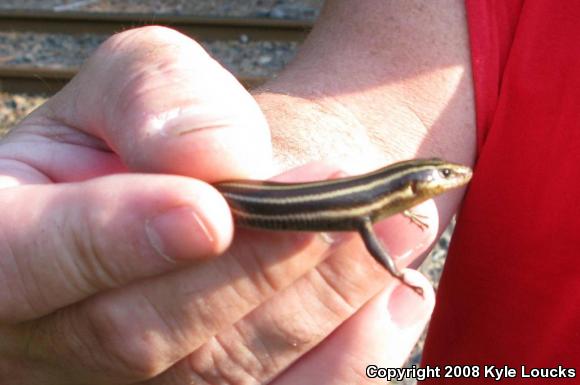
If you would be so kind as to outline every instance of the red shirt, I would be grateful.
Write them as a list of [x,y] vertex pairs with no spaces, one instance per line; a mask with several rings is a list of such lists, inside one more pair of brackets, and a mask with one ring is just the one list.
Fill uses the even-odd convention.
[[[436,306],[424,352],[423,365],[479,365],[482,371],[491,365],[515,367],[518,376],[509,383],[528,384],[580,384],[580,1],[530,0],[466,0],[467,7],[477,112],[478,157],[474,177],[465,198],[438,292]],[[522,378],[522,364],[529,375],[534,368],[573,368],[575,378],[560,380]],[[476,380],[456,379],[457,383],[495,383],[481,372]],[[453,381],[442,378],[427,383],[448,383]]]

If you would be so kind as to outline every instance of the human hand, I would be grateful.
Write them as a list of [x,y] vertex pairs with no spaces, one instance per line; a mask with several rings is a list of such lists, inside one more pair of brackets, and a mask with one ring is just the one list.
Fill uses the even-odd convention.
[[[389,300],[388,311],[396,312],[406,291],[391,280],[383,294],[370,302],[309,355],[304,356],[384,286],[385,274],[349,235],[332,246],[313,234],[271,234],[241,230],[229,252],[216,259],[228,246],[232,235],[231,216],[221,196],[206,183],[233,177],[261,177],[271,173],[268,129],[258,108],[245,91],[194,42],[166,28],[145,28],[120,34],[106,42],[67,87],[19,125],[0,144],[0,201],[4,206],[0,227],[0,379],[10,384],[126,384],[130,383],[173,384],[195,381],[242,383],[252,377],[256,383],[267,383],[291,366],[275,383],[315,377],[326,383],[348,382],[353,370],[318,373],[313,370],[355,358],[346,368],[369,362],[395,347],[407,350],[433,304],[431,293],[419,305],[418,319],[405,332],[374,335],[374,330],[397,330],[375,319],[392,320],[384,305]],[[313,167],[285,175],[292,179],[317,179],[331,176],[335,170]],[[412,239],[398,238],[401,252],[410,248]],[[368,328],[356,344],[349,343],[362,327]],[[412,237],[414,247],[417,239],[429,240],[429,233]],[[421,246],[410,254],[421,254]]]

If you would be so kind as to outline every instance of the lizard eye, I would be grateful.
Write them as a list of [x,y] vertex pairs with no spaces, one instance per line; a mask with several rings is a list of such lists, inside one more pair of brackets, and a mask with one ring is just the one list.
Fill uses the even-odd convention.
[[452,175],[452,170],[448,168],[444,168],[439,171],[441,175],[445,178],[447,178]]

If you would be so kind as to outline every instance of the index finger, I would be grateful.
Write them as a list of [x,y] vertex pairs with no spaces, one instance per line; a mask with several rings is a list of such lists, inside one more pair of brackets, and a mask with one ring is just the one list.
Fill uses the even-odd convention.
[[271,154],[270,136],[266,121],[255,101],[232,75],[208,55],[198,43],[173,30],[161,27],[144,27],[115,35],[105,42],[88,61],[78,75],[58,94],[36,113],[101,139],[119,156],[124,164],[132,171],[178,174],[195,177],[209,182],[234,177],[262,177],[269,173]]

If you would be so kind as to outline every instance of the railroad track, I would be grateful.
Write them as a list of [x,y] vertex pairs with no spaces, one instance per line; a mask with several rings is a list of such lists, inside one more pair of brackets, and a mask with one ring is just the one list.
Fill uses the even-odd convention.
[[[179,15],[131,14],[82,12],[58,12],[42,10],[29,11],[19,10],[0,10],[0,32],[12,32],[61,33],[69,35],[91,34],[98,35],[108,35],[138,26],[149,25],[162,25],[171,27],[198,40],[207,41],[238,40],[243,39],[253,41],[302,41],[312,26],[312,21],[259,18],[226,18]],[[15,93],[54,94],[76,74],[78,68],[55,68],[30,65],[14,65],[0,57],[0,91]],[[266,77],[241,75],[237,77],[244,86],[252,88],[266,81]]]
[[0,10],[0,31],[57,33],[78,34],[111,34],[138,26],[151,25],[162,25],[172,27],[191,37],[202,40],[232,40],[239,39],[242,34],[253,40],[302,41],[312,26],[312,21],[263,18],[206,17],[189,15],[130,14],[85,12],[60,12],[41,10],[30,11],[18,10]]
[[[0,92],[46,95],[51,95],[59,91],[76,73],[79,69],[67,69],[14,65],[0,65]],[[236,77],[245,88],[250,89],[257,87],[266,82],[270,78],[266,77],[240,75]]]

